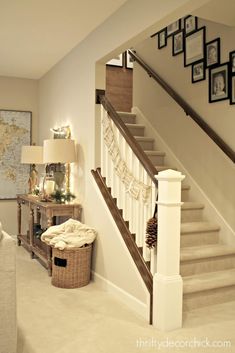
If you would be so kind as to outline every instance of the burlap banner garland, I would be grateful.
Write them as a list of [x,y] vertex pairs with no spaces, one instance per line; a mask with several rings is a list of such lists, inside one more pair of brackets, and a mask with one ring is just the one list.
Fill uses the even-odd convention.
[[114,168],[117,175],[121,180],[124,184],[127,192],[133,197],[137,199],[141,198],[144,203],[148,202],[150,196],[151,186],[147,185],[140,181],[136,179],[129,169],[126,163],[122,158],[121,155],[110,120],[106,112],[102,119],[103,129],[103,136],[105,144],[108,150],[110,156],[114,165]]

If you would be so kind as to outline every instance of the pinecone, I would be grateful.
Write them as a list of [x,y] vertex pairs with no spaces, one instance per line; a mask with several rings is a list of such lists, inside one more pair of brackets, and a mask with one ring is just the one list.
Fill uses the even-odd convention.
[[149,219],[147,223],[146,232],[146,239],[145,241],[148,248],[154,248],[156,246],[157,238],[157,219],[153,217],[154,218]]

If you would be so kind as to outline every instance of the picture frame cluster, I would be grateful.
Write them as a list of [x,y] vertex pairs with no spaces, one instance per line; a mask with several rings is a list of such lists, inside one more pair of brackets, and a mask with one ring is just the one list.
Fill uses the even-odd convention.
[[176,56],[183,53],[184,63],[184,67],[191,67],[191,82],[194,84],[206,79],[206,70],[208,70],[209,103],[230,99],[230,104],[235,104],[235,50],[229,53],[229,61],[227,62],[221,63],[221,39],[218,37],[206,43],[206,26],[198,27],[198,18],[195,16],[189,15],[172,23],[150,37],[157,36],[157,45],[159,50],[167,46],[169,38],[172,38],[172,55]]

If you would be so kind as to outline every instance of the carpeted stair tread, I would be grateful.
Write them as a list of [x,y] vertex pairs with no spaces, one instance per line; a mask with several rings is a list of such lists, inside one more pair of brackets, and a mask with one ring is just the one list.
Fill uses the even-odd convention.
[[135,114],[128,112],[117,112],[120,117],[124,123],[130,123],[135,124],[136,120],[136,114]]
[[117,111],[118,115],[123,116],[131,116],[136,117],[136,114],[134,113],[129,112]]
[[165,152],[154,150],[146,150],[144,151],[146,155],[151,156],[165,156]]
[[204,204],[195,202],[189,202],[188,201],[184,202],[181,206],[181,209],[184,210],[189,210],[202,209],[204,208]]
[[189,190],[190,188],[190,186],[186,184],[181,184],[181,189],[184,190]]
[[215,257],[231,255],[235,254],[235,247],[230,246],[221,244],[211,244],[209,245],[186,247],[182,248],[181,251],[180,257],[181,261],[191,261],[200,259],[211,258]]
[[178,170],[177,169],[170,166],[164,165],[158,165],[156,166],[157,165],[154,166],[158,172],[170,169],[174,170]]
[[134,138],[138,141],[143,141],[154,142],[154,138],[143,136],[134,136]]
[[210,272],[189,276],[183,277],[183,293],[185,294],[198,292],[217,288],[221,288],[231,286],[235,286],[235,269],[227,269],[229,270]]
[[125,123],[125,124],[128,128],[132,128],[132,127],[141,129],[145,128],[145,125],[132,123]]
[[220,227],[216,224],[208,222],[187,222],[181,224],[181,234],[194,233],[211,232],[220,230]]

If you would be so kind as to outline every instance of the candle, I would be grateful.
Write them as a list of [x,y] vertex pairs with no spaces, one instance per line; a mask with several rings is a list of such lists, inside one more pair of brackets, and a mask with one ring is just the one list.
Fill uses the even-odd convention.
[[55,181],[51,180],[46,180],[44,189],[46,194],[49,195],[51,195],[54,191]]

